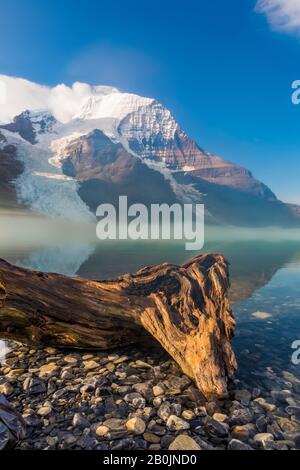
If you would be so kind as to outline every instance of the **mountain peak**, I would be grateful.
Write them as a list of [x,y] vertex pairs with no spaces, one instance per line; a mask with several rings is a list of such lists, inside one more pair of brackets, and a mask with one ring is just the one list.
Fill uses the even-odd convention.
[[26,140],[32,144],[35,144],[39,135],[48,133],[53,131],[53,128],[56,122],[55,118],[46,110],[25,110],[20,114],[15,117],[11,123],[4,125],[0,126],[0,128],[7,130],[14,133],[18,133],[22,138]]
[[110,93],[104,94],[95,94],[88,97],[82,107],[81,111],[73,117],[76,119],[90,119],[113,118],[119,120],[121,120],[131,113],[137,111],[140,107],[151,104],[154,100],[150,98],[142,97],[138,95],[127,93],[123,93],[115,90]]
[[[24,178],[30,178],[23,187],[30,188],[34,182],[43,196],[45,193],[42,187],[47,183],[40,183],[41,175],[53,182],[46,187],[56,191],[61,183],[67,183],[62,167],[64,160],[75,181],[68,180],[68,191],[78,191],[76,177],[88,177],[91,181],[104,176],[104,170],[113,173],[121,168],[132,168],[131,163],[138,161],[159,175],[159,183],[170,184],[175,195],[182,201],[203,201],[213,215],[217,201],[220,208],[230,199],[230,206],[242,201],[255,207],[271,202],[277,209],[280,203],[269,188],[255,179],[249,170],[203,150],[181,127],[169,109],[154,99],[131,93],[124,93],[113,87],[105,86],[94,86],[77,82],[70,87],[62,84],[52,88],[14,79],[6,81],[11,95],[15,92],[16,96],[26,90],[26,100],[20,100],[23,109],[15,118],[11,117],[9,124],[0,127],[9,143],[15,143],[18,148],[18,154],[22,159],[27,170]],[[99,169],[99,162],[110,161],[113,141],[115,151],[120,144],[123,149],[120,154],[117,169],[113,161],[110,169]],[[24,142],[18,142],[11,133],[18,133],[22,138],[35,145],[31,148]],[[78,174],[71,169],[71,155],[78,169]],[[74,155],[78,152],[83,160],[79,164]],[[5,115],[9,115],[11,111],[9,103],[5,108]],[[143,170],[144,177],[153,180],[149,173]],[[76,199],[76,207],[86,210]],[[39,199],[44,209],[44,199]],[[238,207],[239,218],[242,212]],[[223,215],[220,210],[219,218]],[[82,144],[82,151],[78,150]]]

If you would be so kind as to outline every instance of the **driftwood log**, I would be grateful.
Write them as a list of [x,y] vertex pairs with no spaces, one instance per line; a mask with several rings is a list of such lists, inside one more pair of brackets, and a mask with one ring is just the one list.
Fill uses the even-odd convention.
[[228,379],[232,378],[236,368],[235,356],[231,348],[230,341],[234,334],[235,322],[229,306],[228,295],[229,281],[228,264],[222,255],[201,255],[180,266],[165,264],[143,268],[135,274],[127,274],[111,281],[91,281],[81,278],[32,271],[14,266],[0,259],[0,337],[38,345],[48,345],[59,347],[98,349],[116,348],[146,340],[150,333],[176,361],[186,375],[193,379],[198,387],[206,397],[221,396],[226,393]]

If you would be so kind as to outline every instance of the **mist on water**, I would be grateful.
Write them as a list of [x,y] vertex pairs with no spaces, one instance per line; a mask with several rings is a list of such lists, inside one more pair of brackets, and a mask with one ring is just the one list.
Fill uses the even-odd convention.
[[[27,248],[39,246],[47,246],[59,243],[103,243],[103,241],[98,240],[96,234],[96,224],[84,222],[72,221],[61,218],[48,218],[44,216],[40,216],[26,211],[0,209],[0,248]],[[224,242],[237,240],[242,241],[252,240],[275,241],[282,241],[287,240],[300,241],[300,228],[287,229],[280,227],[268,227],[264,228],[248,227],[220,226],[211,226],[205,225],[205,243],[217,241],[224,241]]]
[[185,247],[185,240],[98,240],[96,233],[96,223],[74,222],[60,218],[49,218],[41,216],[22,210],[0,210],[0,258],[23,267],[49,272],[57,272],[68,275],[74,275],[78,272],[87,277],[95,277],[100,276],[109,277],[136,270],[146,265],[164,262],[181,263],[203,251],[227,254],[229,244],[231,254],[240,241],[242,251],[253,250],[252,243],[258,244],[280,242],[279,250],[288,242],[300,242],[300,229],[287,229],[275,227],[261,228],[242,228],[227,226],[218,227],[214,226],[205,226],[205,233],[203,250],[187,251]]

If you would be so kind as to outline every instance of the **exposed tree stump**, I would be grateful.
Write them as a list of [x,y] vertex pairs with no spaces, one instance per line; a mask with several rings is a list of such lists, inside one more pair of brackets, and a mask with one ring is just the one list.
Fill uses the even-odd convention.
[[143,268],[135,274],[127,274],[111,281],[91,281],[77,277],[69,277],[57,274],[42,273],[19,268],[0,259],[0,337],[38,345],[48,345],[60,347],[104,349],[117,348],[145,340],[149,333],[163,346],[179,365],[185,374],[192,378],[206,397],[221,396],[227,391],[227,383],[236,370],[235,356],[231,348],[230,341],[234,333],[235,322],[230,309],[228,299],[229,278],[228,273],[228,264],[222,255],[201,255],[181,266],[166,264]]

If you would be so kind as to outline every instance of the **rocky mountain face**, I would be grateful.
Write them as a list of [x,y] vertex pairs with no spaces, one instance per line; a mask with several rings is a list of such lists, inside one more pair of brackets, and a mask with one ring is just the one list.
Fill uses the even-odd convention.
[[299,214],[296,208],[282,203],[266,185],[255,179],[250,171],[205,151],[183,131],[170,112],[155,100],[121,92],[110,87],[94,87],[91,96],[83,100],[81,110],[62,123],[48,110],[26,110],[9,122],[0,126],[2,140],[0,144],[1,194],[9,194],[5,188],[13,188],[19,201],[40,212],[52,215],[73,216],[77,213],[81,216],[92,217],[97,206],[102,202],[116,202],[119,195],[127,194],[130,202],[151,203],[196,202],[205,204],[208,221],[215,223],[253,226],[276,225],[290,226],[299,225]]
[[31,112],[27,110],[14,118],[13,122],[0,126],[0,128],[10,131],[10,132],[19,134],[25,140],[32,144],[35,144],[37,140],[37,136],[52,131],[55,120],[53,116],[46,112],[40,113]]
[[99,203],[108,201],[117,205],[119,195],[128,195],[128,204],[141,203],[147,205],[154,203],[176,203],[176,197],[169,182],[158,172],[151,169],[137,157],[126,151],[122,145],[111,140],[100,130],[95,130],[90,133],[72,141],[64,150],[64,156],[62,160],[62,169],[65,175],[75,178],[80,183],[79,194],[83,200],[94,213]]
[[284,203],[276,199],[263,197],[257,194],[236,188],[215,184],[203,179],[196,177],[191,174],[187,174],[178,172],[175,177],[178,184],[192,186],[195,191],[203,195],[206,211],[209,216],[209,220],[213,223],[227,224],[245,227],[256,227],[277,226],[288,227],[299,226],[299,223],[289,207]]
[[15,179],[23,172],[24,168],[23,163],[18,159],[17,154],[17,150],[15,146],[9,144],[4,136],[0,133],[0,202],[1,207],[10,208],[18,207],[19,205],[17,200],[17,196],[14,184]]
[[276,200],[276,197],[268,187],[254,178],[250,171],[203,150],[184,132],[176,122],[170,112],[154,101],[150,104],[143,106],[136,111],[127,115],[121,122],[118,129],[121,135],[125,137],[129,144],[131,150],[143,158],[165,163],[166,167],[173,171],[180,171],[215,184],[226,186],[246,191],[264,198]]

